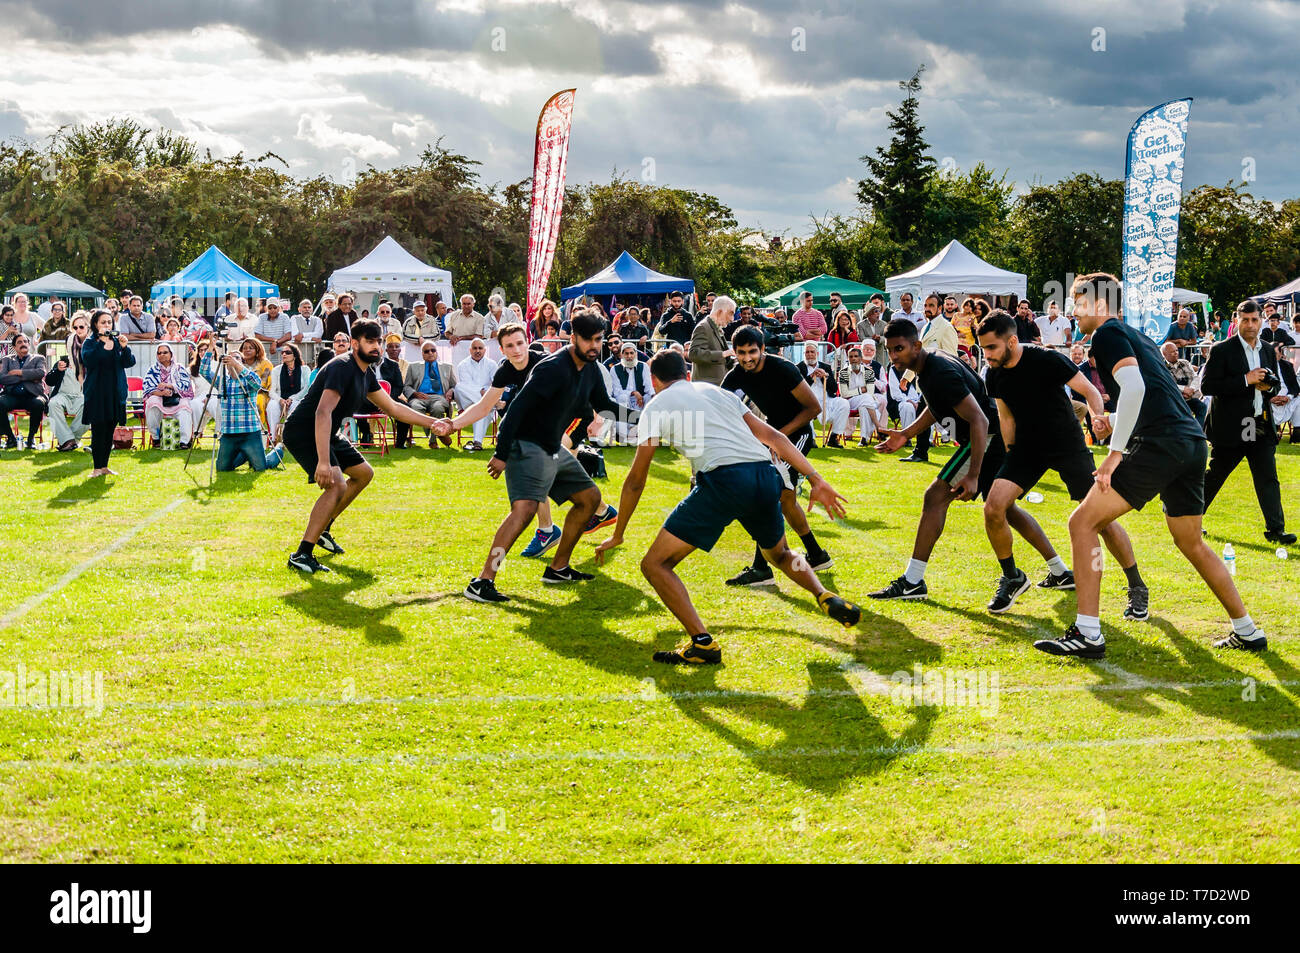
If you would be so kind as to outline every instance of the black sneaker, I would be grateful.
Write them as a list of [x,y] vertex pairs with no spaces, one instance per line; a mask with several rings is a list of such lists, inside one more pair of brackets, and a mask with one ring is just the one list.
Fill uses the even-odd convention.
[[991,612],[997,614],[1005,612],[1011,608],[1019,597],[1033,585],[1024,571],[1018,569],[1016,577],[1001,576],[998,581],[997,589],[994,597],[987,605],[987,609]]
[[829,591],[818,597],[818,604],[827,615],[847,628],[857,624],[861,616],[861,609],[856,605]]
[[669,664],[717,664],[721,662],[722,650],[716,639],[702,645],[692,641],[685,646],[671,651],[658,651],[653,654],[653,661]]
[[923,599],[928,596],[928,590],[924,580],[916,584],[910,583],[905,576],[901,576],[894,580],[886,587],[869,594],[872,599],[897,599],[912,600]]
[[906,462],[910,463],[917,462],[922,462],[929,463],[928,454],[920,455],[915,452],[906,457],[902,458],[901,462]]
[[1128,603],[1123,615],[1125,619],[1136,621],[1145,621],[1149,616],[1149,591],[1146,585],[1126,588]]
[[321,533],[316,545],[331,554],[340,555],[344,553],[343,548],[338,544],[328,530]]
[[874,445],[869,438],[863,437],[859,442],[859,446],[863,448],[870,448]]
[[1100,659],[1105,657],[1105,643],[1104,638],[1097,641],[1091,641],[1085,638],[1076,625],[1071,624],[1062,638],[1038,640],[1033,643],[1033,647],[1050,655],[1075,657],[1087,659]]
[[754,587],[775,584],[774,574],[769,566],[761,569],[756,569],[752,566],[748,566],[739,573],[725,581],[728,586],[747,586]]
[[1047,576],[1037,584],[1038,588],[1050,590],[1074,590],[1076,587],[1074,575],[1069,569],[1059,574],[1049,572]]
[[497,603],[509,601],[509,597],[499,592],[496,588],[493,580],[481,578],[476,578],[471,580],[464,591],[464,595],[470,600],[485,603]]
[[596,577],[592,574],[584,573],[569,566],[559,570],[546,566],[542,578],[543,583],[556,584],[590,580]]
[[807,553],[805,557],[810,567],[814,572],[818,572],[828,570],[833,567],[834,563],[832,558],[825,550],[818,550],[816,551]]
[[1239,636],[1235,632],[1231,633],[1225,638],[1213,643],[1215,648],[1226,649],[1238,649],[1253,652],[1260,652],[1267,649],[1267,640],[1265,634],[1257,628],[1248,636]]
[[295,569],[310,574],[321,572],[332,572],[329,568],[318,561],[312,554],[303,555],[296,552],[289,557],[288,564],[289,568]]

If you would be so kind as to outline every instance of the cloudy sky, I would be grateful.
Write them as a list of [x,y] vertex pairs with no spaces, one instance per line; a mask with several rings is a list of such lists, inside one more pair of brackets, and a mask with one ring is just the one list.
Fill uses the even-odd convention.
[[481,161],[484,180],[505,184],[529,176],[536,114],[550,92],[573,85],[578,89],[569,163],[570,182],[605,180],[616,170],[671,186],[713,192],[734,208],[743,224],[771,231],[807,232],[809,216],[853,211],[861,156],[885,138],[885,111],[898,103],[898,81],[926,64],[921,113],[936,161],[962,169],[982,160],[1023,186],[1085,170],[1122,176],[1125,134],[1142,110],[1167,99],[1193,95],[1186,182],[1219,184],[1248,175],[1255,193],[1275,199],[1300,196],[1300,169],[1287,131],[1300,125],[1294,46],[1300,34],[1300,1],[1096,0],[1086,5],[1058,0],[843,2],[839,0],[651,3],[559,0],[0,0],[0,137],[43,138],[62,125],[124,115],[182,131],[218,155],[275,151],[299,174],[345,178],[360,168],[412,162],[432,139]]

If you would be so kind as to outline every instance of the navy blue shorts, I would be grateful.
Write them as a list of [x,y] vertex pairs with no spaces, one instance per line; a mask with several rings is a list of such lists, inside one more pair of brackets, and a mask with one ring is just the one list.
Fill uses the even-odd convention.
[[710,551],[731,522],[738,521],[761,548],[773,548],[784,535],[784,519],[781,507],[782,479],[775,466],[767,461],[727,465],[696,474],[696,486],[671,512],[664,524],[664,530],[704,552]]

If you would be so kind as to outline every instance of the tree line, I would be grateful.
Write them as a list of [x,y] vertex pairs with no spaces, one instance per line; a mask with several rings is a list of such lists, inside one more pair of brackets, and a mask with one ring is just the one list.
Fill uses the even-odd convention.
[[[386,170],[367,168],[350,181],[294,177],[276,154],[214,158],[183,137],[121,118],[62,130],[41,144],[13,139],[0,144],[0,279],[4,289],[58,269],[114,293],[128,287],[140,292],[177,271],[213,243],[260,278],[278,283],[285,298],[316,297],[332,270],[357,260],[388,233],[423,260],[453,272],[455,287],[479,295],[500,286],[510,301],[524,297],[530,180],[503,185],[482,182],[476,161],[436,142],[426,146],[417,163]],[[1101,269],[1119,273],[1123,183],[1086,173],[1017,191],[1006,175],[980,163],[970,169],[940,169],[933,160],[918,117],[921,71],[900,85],[906,95],[890,116],[891,140],[866,156],[856,213],[811,220],[806,236],[769,238],[738,225],[732,210],[712,195],[639,181],[616,173],[609,182],[568,186],[549,294],[605,267],[624,249],[657,270],[693,279],[699,287],[755,303],[762,294],[823,272],[881,287],[888,276],[917,266],[954,237],[994,264],[1027,274],[1031,300],[1068,274]],[[1300,274],[1300,201],[1259,200],[1241,182],[1195,188],[1182,197],[1177,284],[1209,294],[1220,309]]]

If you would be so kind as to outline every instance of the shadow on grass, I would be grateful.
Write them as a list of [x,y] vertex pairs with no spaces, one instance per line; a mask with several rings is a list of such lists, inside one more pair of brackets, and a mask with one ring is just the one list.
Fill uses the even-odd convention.
[[[800,700],[777,694],[730,693],[717,682],[722,666],[674,667],[652,661],[653,650],[673,648],[685,638],[677,626],[654,633],[652,645],[618,634],[609,624],[660,614],[659,601],[628,584],[602,577],[597,585],[574,592],[582,594],[571,606],[559,607],[517,595],[497,608],[520,618],[520,633],[556,654],[635,681],[653,678],[657,689],[691,719],[721,738],[757,767],[823,793],[832,794],[853,778],[879,772],[912,747],[925,743],[938,712],[935,708],[912,708],[914,722],[895,736],[866,706],[846,673],[834,659],[807,663],[809,688]],[[721,643],[760,631],[782,636],[803,636],[786,628],[713,626]],[[736,724],[739,719],[757,730],[779,731],[781,738],[769,744],[757,743]],[[828,640],[838,650],[859,651],[858,647]]]
[[67,486],[59,490],[59,496],[50,498],[45,505],[50,509],[62,509],[86,504],[103,498],[113,486],[113,481],[117,478],[111,477],[89,477],[81,484],[74,486]]
[[372,585],[377,578],[367,570],[336,564],[331,573],[303,576],[307,588],[286,593],[282,598],[287,605],[325,625],[349,631],[361,631],[368,642],[374,645],[394,645],[403,641],[404,636],[400,629],[384,620],[397,609],[412,605],[432,605],[459,594],[451,592],[397,598],[378,606],[360,605],[350,600],[349,596]]

